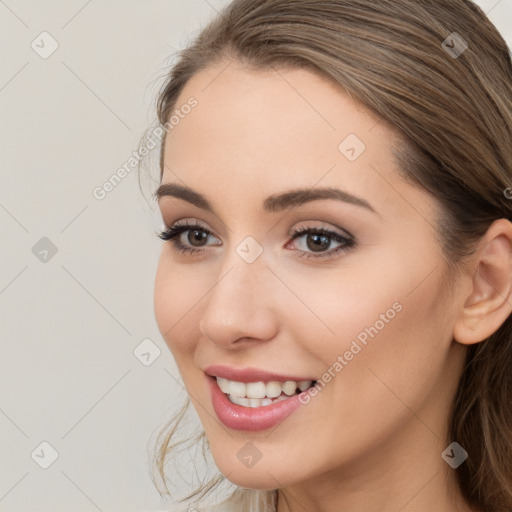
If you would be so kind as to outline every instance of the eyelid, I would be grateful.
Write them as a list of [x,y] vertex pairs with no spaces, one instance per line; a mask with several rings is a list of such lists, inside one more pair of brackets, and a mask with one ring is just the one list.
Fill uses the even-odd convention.
[[184,217],[169,223],[164,221],[165,227],[168,228],[185,226],[192,227],[200,227],[200,228],[210,232],[211,230],[205,225],[207,224],[202,221],[194,218]]
[[[301,227],[292,227],[287,235],[291,237],[297,234],[298,231],[304,231],[308,230],[315,231],[321,231],[335,234],[342,237],[350,239],[355,239],[354,235],[346,229],[333,225],[333,224],[321,221],[309,221],[305,224],[299,226]],[[319,222],[319,225],[312,225],[311,222]]]

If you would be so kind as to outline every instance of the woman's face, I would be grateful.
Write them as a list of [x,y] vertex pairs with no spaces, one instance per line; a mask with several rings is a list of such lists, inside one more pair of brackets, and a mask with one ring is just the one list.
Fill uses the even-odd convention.
[[[195,104],[184,109],[167,136],[162,183],[191,189],[162,189],[159,204],[166,226],[190,226],[173,240],[188,252],[178,252],[171,241],[164,241],[155,284],[155,313],[158,326],[176,361],[185,384],[204,427],[216,462],[223,474],[242,487],[267,489],[309,482],[324,485],[328,474],[354,477],[362,470],[383,476],[397,458],[400,464],[425,467],[443,464],[440,455],[444,448],[449,406],[461,369],[465,349],[452,341],[455,312],[447,292],[446,266],[434,231],[437,202],[430,194],[403,181],[391,155],[397,132],[331,83],[306,70],[250,71],[235,63],[223,63],[199,73],[187,84],[176,105]],[[296,389],[302,381],[317,381],[316,387],[297,395]]]

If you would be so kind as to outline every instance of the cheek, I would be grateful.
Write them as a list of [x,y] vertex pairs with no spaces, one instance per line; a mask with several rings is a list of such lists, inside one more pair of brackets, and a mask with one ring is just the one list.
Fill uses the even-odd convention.
[[[435,397],[446,378],[444,374],[451,344],[450,324],[449,319],[445,316],[443,303],[439,299],[442,283],[439,279],[439,275],[432,275],[430,281],[425,282],[411,293],[411,288],[407,292],[397,294],[401,309],[387,322],[379,323],[375,321],[377,317],[368,320],[372,328],[367,324],[361,332],[368,335],[367,344],[363,346],[361,351],[346,368],[345,379],[341,384],[345,394],[349,389],[356,390],[357,402],[366,404],[366,409],[382,418],[384,429],[392,429],[409,416],[409,410],[421,411],[428,403],[432,404],[439,400]],[[434,417],[429,418],[425,411],[425,421],[435,423]],[[381,314],[388,305],[386,300],[383,304]]]
[[[296,336],[313,360],[320,362],[322,375],[329,382],[334,381],[352,395],[365,394],[364,400],[378,405],[381,398],[389,400],[391,393],[386,385],[414,401],[420,400],[428,390],[430,380],[438,378],[450,345],[450,320],[445,314],[446,304],[439,298],[442,287],[441,263],[435,251],[418,248],[419,254],[415,255],[407,251],[380,252],[378,259],[374,257],[349,259],[338,269],[323,273],[313,269],[297,275],[290,272],[285,277],[287,283],[304,302],[307,307],[297,301],[288,300],[290,311],[286,316],[300,319],[296,325]],[[342,374],[342,379],[333,377]]]
[[290,295],[282,297],[282,303],[287,305],[282,308],[283,318],[295,319],[292,323],[300,324],[301,335],[296,339],[308,345],[311,351],[333,358],[350,348],[351,341],[358,339],[362,344],[375,335],[376,330],[380,333],[388,330],[390,325],[397,322],[403,308],[403,303],[414,279],[413,274],[418,274],[418,269],[408,269],[393,262],[394,267],[390,266],[391,256],[386,259],[384,254],[377,260],[370,255],[362,256],[355,254],[339,264],[338,268],[308,268],[297,271],[292,268],[285,272],[281,272],[281,278],[294,293],[296,297]]
[[167,252],[169,248],[163,247],[155,278],[154,291],[154,305],[155,319],[161,334],[175,358],[179,359],[181,353],[191,351],[193,340],[191,333],[191,326],[197,325],[197,321],[193,320],[195,312],[194,305],[198,304],[206,292],[205,287],[201,286],[201,280],[189,275],[186,269],[172,263],[170,256]]

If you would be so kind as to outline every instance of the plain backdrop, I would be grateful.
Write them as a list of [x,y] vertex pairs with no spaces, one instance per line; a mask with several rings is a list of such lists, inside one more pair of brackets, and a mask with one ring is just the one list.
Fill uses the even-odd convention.
[[[0,0],[0,224],[2,244],[0,254],[0,511],[18,512],[145,511],[162,509],[162,503],[149,474],[148,443],[185,397],[174,362],[157,328],[153,312],[153,283],[161,242],[155,235],[161,220],[139,190],[136,168],[100,201],[92,193],[128,161],[144,131],[154,119],[153,105],[160,78],[171,63],[170,55],[185,45],[227,0],[46,0]],[[512,0],[483,0],[479,3],[511,44],[512,40]]]

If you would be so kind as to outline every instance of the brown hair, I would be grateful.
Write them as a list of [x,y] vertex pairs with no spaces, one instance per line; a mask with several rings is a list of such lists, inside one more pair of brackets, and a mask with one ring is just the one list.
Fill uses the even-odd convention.
[[[504,192],[512,183],[512,64],[507,44],[479,7],[468,0],[233,0],[180,54],[159,94],[157,108],[159,123],[166,124],[186,83],[196,73],[216,63],[235,60],[255,69],[294,67],[312,70],[335,82],[352,97],[361,102],[403,133],[403,139],[396,149],[396,157],[406,179],[423,187],[440,201],[438,232],[447,263],[456,275],[461,263],[472,251],[493,220],[512,217],[512,203]],[[485,512],[510,512],[512,508],[512,316],[486,341],[470,346],[452,410],[450,436],[469,452],[469,457],[456,471],[458,483],[468,504]],[[165,483],[164,464],[171,447],[172,428],[164,437],[158,456],[159,472]],[[160,162],[162,174],[164,147],[162,143]]]

